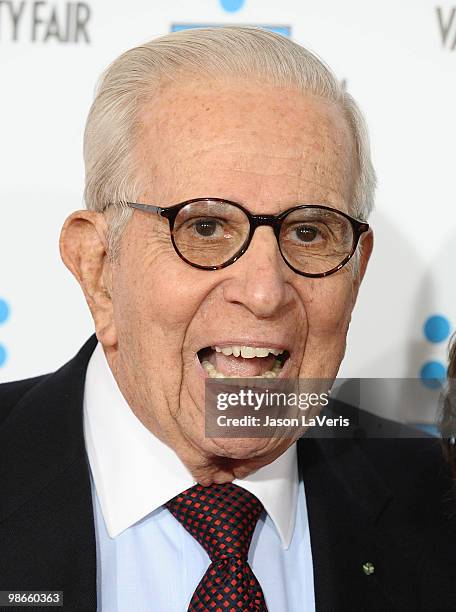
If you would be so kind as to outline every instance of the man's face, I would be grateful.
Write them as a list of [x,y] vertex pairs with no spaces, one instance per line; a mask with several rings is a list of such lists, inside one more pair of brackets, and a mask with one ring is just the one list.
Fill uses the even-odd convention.
[[[347,267],[326,278],[307,278],[294,273],[282,259],[271,227],[258,227],[247,252],[236,263],[218,271],[206,271],[193,268],[180,259],[172,247],[167,220],[135,210],[122,238],[120,258],[112,267],[113,340],[104,343],[106,353],[120,387],[136,415],[191,466],[198,455],[209,463],[223,457],[236,459],[236,465],[249,458],[273,460],[290,443],[271,439],[225,440],[204,438],[204,390],[207,373],[200,363],[204,356],[222,373],[243,376],[257,375],[272,368],[275,356],[251,359],[223,355],[210,348],[233,346],[266,347],[286,350],[289,354],[280,376],[294,377],[334,378],[344,353],[347,329],[359,284]],[[138,202],[167,206],[198,197],[218,197],[238,202],[255,214],[276,214],[298,204],[322,204],[347,212],[353,195],[354,147],[344,116],[334,104],[292,90],[234,82],[225,84],[195,82],[166,88],[156,101],[151,102],[142,113],[142,128],[136,153],[140,166],[140,179],[144,189]]]

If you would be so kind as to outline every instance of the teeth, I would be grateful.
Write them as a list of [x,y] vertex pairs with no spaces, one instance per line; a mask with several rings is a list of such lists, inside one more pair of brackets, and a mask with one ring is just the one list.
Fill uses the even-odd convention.
[[281,355],[284,351],[279,349],[264,347],[260,347],[238,346],[237,345],[224,347],[216,346],[212,347],[215,351],[223,354],[228,356],[232,355],[236,357],[242,356],[243,358],[266,357],[271,353],[275,356]]
[[[233,355],[235,357],[240,357],[248,359],[258,357],[263,358],[271,354],[276,357],[284,352],[284,350],[266,347],[261,347],[239,346],[237,345],[221,347],[216,345],[217,346],[210,347],[217,352],[227,356]],[[239,378],[239,375],[233,376],[226,376],[218,371],[209,361],[205,360],[201,363],[207,373],[209,378],[224,378],[226,377]],[[282,368],[282,363],[277,358],[269,371],[265,371],[263,375],[252,377],[255,378],[275,378],[280,372]]]
[[246,358],[253,358],[256,356],[256,352],[254,348],[252,347],[241,347],[241,357]]
[[[208,374],[208,378],[243,378],[239,375],[231,376],[227,376],[217,371],[215,367],[209,362],[206,360],[202,362],[203,369],[204,368]],[[249,378],[273,378],[277,377],[282,367],[280,362],[276,360],[271,370],[266,371],[263,375],[255,376]]]
[[202,362],[202,364],[207,371],[214,370],[215,372],[215,367],[209,362],[206,360]]

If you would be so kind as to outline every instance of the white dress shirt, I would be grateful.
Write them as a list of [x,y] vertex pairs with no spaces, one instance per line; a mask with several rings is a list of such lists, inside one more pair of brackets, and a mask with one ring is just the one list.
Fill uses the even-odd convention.
[[[200,580],[210,563],[209,557],[201,546],[169,512],[163,504],[196,482],[175,453],[148,430],[133,413],[119,389],[99,343],[90,360],[87,371],[84,399],[84,433],[91,474],[97,548],[97,576],[98,610],[104,612],[184,612]],[[234,483],[250,491],[261,501],[265,509],[255,529],[248,557],[249,563],[262,587],[269,612],[314,611],[313,571],[304,487],[298,476],[296,444],[271,463],[242,480],[236,479]]]

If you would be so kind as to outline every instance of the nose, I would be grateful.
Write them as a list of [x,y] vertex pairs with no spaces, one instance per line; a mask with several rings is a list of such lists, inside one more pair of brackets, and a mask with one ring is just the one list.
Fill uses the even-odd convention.
[[289,281],[293,271],[289,269],[282,257],[272,228],[262,226],[257,228],[247,250],[240,259],[229,267],[231,274],[224,287],[224,298],[231,303],[236,303],[243,306],[258,318],[272,318],[277,315],[290,304],[293,298],[293,292]]

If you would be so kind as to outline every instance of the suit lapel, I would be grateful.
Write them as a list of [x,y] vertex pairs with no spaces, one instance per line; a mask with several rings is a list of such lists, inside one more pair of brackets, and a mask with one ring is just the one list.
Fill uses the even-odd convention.
[[88,361],[96,345],[96,338],[92,336],[75,358],[55,373],[44,378],[25,395],[5,421],[0,431],[0,480],[2,487],[0,502],[0,540],[2,544],[0,559],[0,581],[2,589],[41,590],[64,590],[64,605],[66,609],[96,610],[96,551],[93,513],[89,471],[84,442],[82,412],[85,375]]
[[407,515],[378,474],[363,451],[353,439],[322,439],[302,438],[298,444],[298,462],[305,485],[313,560],[316,612],[333,612],[350,610],[391,612],[407,609],[420,609],[417,594],[420,590],[420,572],[413,554],[414,535],[407,532]]

